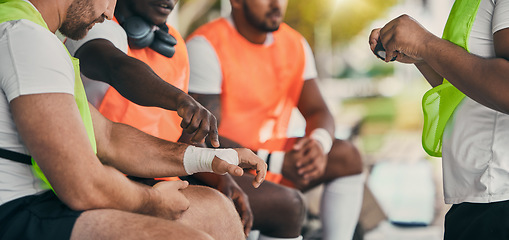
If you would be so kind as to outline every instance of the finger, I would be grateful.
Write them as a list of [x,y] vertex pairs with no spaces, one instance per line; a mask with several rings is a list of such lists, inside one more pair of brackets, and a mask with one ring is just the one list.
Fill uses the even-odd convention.
[[219,137],[218,133],[217,120],[214,115],[211,114],[210,118],[210,130],[208,134],[209,138],[210,141],[212,146],[217,148],[218,147],[220,146]]
[[383,27],[380,32],[380,40],[382,44],[385,49],[386,56],[384,61],[386,62],[395,61],[397,57],[397,53],[395,48],[394,47],[394,33],[395,21],[393,20]]
[[214,158],[212,162],[212,169],[214,173],[221,175],[223,175],[227,173],[231,164],[230,164],[227,162],[216,156],[214,156]]
[[305,170],[302,169],[305,169],[310,165],[314,165],[317,159],[321,157],[321,151],[318,155],[319,152],[312,149],[311,149],[307,151],[307,154],[303,155],[295,165],[298,174],[301,175],[303,174]]
[[303,178],[307,180],[307,181],[311,181],[318,178],[322,175],[322,171],[321,173],[320,169],[316,168],[312,171],[308,172],[307,173],[303,175]]
[[230,174],[236,176],[242,176],[244,172],[243,169],[236,165],[230,164],[228,164],[227,171]]
[[295,143],[292,148],[293,150],[298,151],[302,149],[308,142],[311,139],[307,137],[305,137],[297,139]]
[[202,122],[203,118],[201,113],[199,112],[194,112],[194,114],[193,114],[189,124],[187,126],[183,127],[187,133],[192,134],[196,133],[195,132],[200,126]]
[[198,128],[196,129],[195,129],[193,137],[191,139],[192,142],[198,143],[202,143],[205,141],[205,137],[208,135],[209,129],[209,125],[207,121],[202,121]]
[[312,160],[311,156],[307,155],[302,155],[295,163],[295,167],[298,168],[298,169],[303,167],[311,163],[312,163],[313,159]]
[[316,161],[316,159],[311,159],[311,160],[308,164],[304,165],[301,167],[297,169],[297,173],[301,176],[303,176],[317,169],[317,167],[315,163]]
[[181,123],[180,125],[182,129],[186,129],[187,127],[191,122],[193,117],[193,113],[195,112],[194,108],[191,105],[187,104],[178,108],[177,113],[182,119]]
[[[255,169],[256,173],[256,175],[253,179],[252,183],[255,188],[258,188],[264,180],[266,176],[267,170],[267,164],[260,159],[256,156],[255,157],[259,159],[251,160],[247,160],[247,162],[245,162],[241,163],[241,167]],[[244,158],[242,161],[246,161]]]
[[248,201],[246,201],[247,197],[243,194],[238,194],[235,198],[234,200],[236,208],[241,218],[242,223],[244,227],[244,231],[246,236],[248,235],[252,227],[253,223],[253,217]]
[[254,169],[256,170],[257,174],[253,180],[253,185],[256,189],[262,183],[265,178],[267,170],[267,164],[250,150],[242,148],[238,148],[240,149],[235,149],[238,153],[239,155],[240,167]]
[[245,220],[243,223],[244,227],[244,232],[246,236],[246,238],[249,234],[252,228],[253,224],[253,217],[251,212],[246,211],[245,214],[246,219]]
[[315,150],[320,149],[321,151],[321,148],[319,144],[316,140],[311,140],[301,149],[301,153],[300,155],[295,163],[295,167],[299,168],[305,165],[309,164],[316,155],[317,151]]
[[189,183],[188,181],[176,180],[178,181],[163,181],[159,182],[152,186],[152,188],[157,188],[162,185],[169,184],[174,184],[171,186],[176,186],[178,190],[184,189],[188,187]]
[[391,38],[391,39],[388,43],[388,47],[386,51],[387,55],[387,57],[385,61],[388,62],[397,60],[398,55],[399,51],[397,49],[395,44],[394,43],[393,38]]
[[256,169],[257,174],[253,180],[253,183],[252,183],[255,188],[258,188],[264,180],[266,176],[267,170],[267,166],[264,162],[258,165],[257,166],[257,171]]
[[180,190],[187,188],[189,186],[189,182],[187,181],[177,181],[181,183],[180,184],[178,188]]
[[369,38],[369,44],[372,51],[374,51],[375,48],[379,38],[380,34],[380,28],[377,28],[372,30],[370,35]]

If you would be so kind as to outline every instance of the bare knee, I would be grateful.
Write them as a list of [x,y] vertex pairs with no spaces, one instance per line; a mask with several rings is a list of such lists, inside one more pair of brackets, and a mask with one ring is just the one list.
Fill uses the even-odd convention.
[[190,186],[183,191],[183,192],[189,200],[191,204],[190,208],[185,212],[179,221],[195,227],[211,235],[215,239],[244,239],[243,227],[239,216],[231,200],[226,197],[225,195],[214,189],[202,186]]
[[296,237],[300,235],[301,230],[306,214],[306,209],[304,199],[300,191],[295,189],[281,186],[281,189],[265,194],[267,204],[265,204],[263,221],[257,221],[261,232],[264,234],[269,236],[287,238]]
[[211,236],[204,232],[182,223],[155,217],[139,214],[110,209],[100,209],[96,210],[85,211],[77,220],[74,225],[70,239],[72,240],[81,239],[147,239],[159,239],[206,240],[214,240]]
[[328,156],[328,166],[327,164],[329,178],[335,178],[343,176],[353,175],[362,173],[363,169],[363,165],[361,156],[358,150],[352,143],[348,141],[340,140],[336,139],[330,152]]

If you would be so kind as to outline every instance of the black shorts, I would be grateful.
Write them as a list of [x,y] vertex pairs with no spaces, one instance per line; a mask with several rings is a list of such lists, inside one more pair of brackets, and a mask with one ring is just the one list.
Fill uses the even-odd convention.
[[495,240],[509,239],[509,201],[501,201],[503,202],[485,203],[468,203],[454,204],[445,216],[445,232],[444,239],[447,240],[485,240],[483,239]]
[[70,239],[73,227],[77,219],[82,212],[72,210],[62,203],[52,191],[48,191],[42,194],[26,196],[6,203],[0,206],[0,240],[23,239],[51,240],[66,239]]

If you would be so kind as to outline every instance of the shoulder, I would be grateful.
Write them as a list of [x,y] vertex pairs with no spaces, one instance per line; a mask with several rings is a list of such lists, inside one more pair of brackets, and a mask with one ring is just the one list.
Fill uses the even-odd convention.
[[219,18],[201,26],[192,33],[191,33],[187,39],[188,40],[189,40],[197,36],[202,36],[208,39],[214,39],[214,36],[220,35],[221,33],[226,31],[229,27],[229,25],[228,21],[224,18]]
[[1,53],[8,53],[6,54],[1,54],[3,58],[7,57],[11,57],[13,62],[23,61],[27,63],[34,62],[42,62],[46,60],[58,61],[62,61],[68,64],[72,67],[72,64],[66,49],[56,35],[39,25],[28,20],[19,20],[3,23],[0,26],[0,38],[2,49]]
[[36,43],[36,45],[44,45],[50,43],[55,43],[60,41],[56,36],[47,29],[31,21],[24,19],[20,19],[22,20],[18,20],[1,23],[0,26],[1,39],[5,41],[19,42],[28,43]]
[[302,37],[303,39],[303,36],[296,30],[291,27],[287,24],[285,23],[281,23],[280,28],[274,33],[279,34],[283,34],[288,36],[299,40],[299,42]]
[[10,100],[20,94],[38,93],[47,92],[65,92],[72,93],[74,88],[74,71],[72,62],[68,53],[60,40],[52,33],[48,30],[38,25],[27,20],[20,20],[6,23],[0,25],[0,62],[5,64],[0,64],[0,78],[2,87],[4,91],[9,90],[8,99]]

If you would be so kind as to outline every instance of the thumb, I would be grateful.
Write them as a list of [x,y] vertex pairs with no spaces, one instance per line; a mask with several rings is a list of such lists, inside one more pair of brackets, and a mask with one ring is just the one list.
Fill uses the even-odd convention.
[[242,176],[244,172],[242,168],[236,165],[230,164],[229,163],[228,169],[228,173],[234,176]]
[[229,163],[216,156],[215,156],[212,162],[212,169],[214,173],[222,175],[229,173],[236,176],[242,176],[243,174],[243,170],[239,166],[232,164]]
[[187,188],[189,186],[189,182],[187,181],[180,181],[180,184],[178,188],[180,190]]
[[305,145],[309,140],[307,137],[305,137],[297,139],[295,143],[292,148],[293,150],[297,151],[303,148]]

